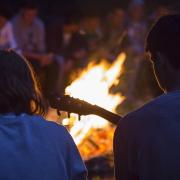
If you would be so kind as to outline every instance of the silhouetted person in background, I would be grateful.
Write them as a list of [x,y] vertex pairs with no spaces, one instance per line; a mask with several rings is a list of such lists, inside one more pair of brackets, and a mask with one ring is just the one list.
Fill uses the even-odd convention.
[[54,93],[61,93],[61,78],[62,72],[61,74],[62,65],[60,59],[56,55],[52,53],[46,52],[45,33],[45,29],[43,21],[38,17],[38,8],[36,4],[36,3],[29,1],[31,2],[25,2],[22,6],[19,13],[12,19],[13,27],[15,33],[15,37],[21,50],[22,50],[23,55],[30,61],[39,77],[40,80],[42,85],[43,93],[48,98],[49,98],[49,94]]
[[147,38],[147,42],[146,49],[149,54],[154,68],[154,72],[160,87],[164,92],[165,94],[161,96],[137,110],[124,117],[115,132],[114,141],[115,170],[116,180],[180,180],[180,108],[180,50],[179,52],[180,44],[180,15],[169,15],[163,17],[154,25]]
[[6,51],[0,51],[0,163],[0,179],[15,180],[86,180],[86,169],[75,144],[72,138],[64,127],[52,122],[46,121],[43,117],[46,113],[46,105],[39,89],[32,69],[28,62],[11,50]]
[[73,36],[73,34],[75,34],[79,32],[79,24],[78,19],[74,16],[70,14],[69,16],[69,14],[63,19],[62,19],[59,17],[55,20],[49,23],[47,29],[47,46],[48,50],[54,53],[59,54],[64,56],[65,52],[66,52],[69,45]]
[[36,4],[32,2],[28,2],[23,4],[21,8],[19,13],[14,17],[13,16],[12,22],[15,35],[15,37],[20,48],[25,56],[27,57],[35,60],[42,64],[48,64],[52,61],[48,61],[48,57],[45,56],[46,51],[45,38],[45,29],[43,21],[38,17],[38,9]]

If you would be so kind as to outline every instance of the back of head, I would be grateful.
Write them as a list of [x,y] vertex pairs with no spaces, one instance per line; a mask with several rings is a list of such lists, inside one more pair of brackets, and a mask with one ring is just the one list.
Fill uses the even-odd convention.
[[0,114],[14,113],[18,115],[22,113],[33,114],[38,114],[42,115],[46,112],[46,107],[44,103],[43,104],[43,99],[37,85],[34,74],[30,65],[25,59],[11,50],[7,50],[5,51],[0,51]]
[[160,18],[155,24],[152,28],[148,35],[146,42],[146,50],[150,52],[154,57],[158,54],[156,53],[159,52],[164,55],[166,56],[170,63],[175,69],[179,69],[180,67],[180,14],[175,14],[177,15],[168,15]]

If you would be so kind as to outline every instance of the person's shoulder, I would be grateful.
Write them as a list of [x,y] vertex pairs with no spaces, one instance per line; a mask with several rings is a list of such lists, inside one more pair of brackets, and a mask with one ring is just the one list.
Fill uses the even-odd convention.
[[21,15],[19,14],[17,14],[10,19],[12,20],[10,20],[13,25],[18,25],[16,24],[20,23],[21,19]]
[[136,110],[129,113],[125,116],[122,119],[121,124],[127,125],[130,124],[136,124],[142,121],[147,121],[149,119],[153,120],[153,117],[160,115],[160,110],[168,108],[169,107],[164,107],[163,109],[163,106],[168,99],[170,98],[172,98],[168,96],[170,95],[166,95],[164,94],[156,98],[148,103],[137,109]]
[[49,128],[57,129],[62,128],[60,129],[65,129],[64,126],[60,125],[57,123],[53,121],[49,121],[44,118],[45,117],[40,116],[36,115],[38,116],[33,116],[34,119],[39,120],[40,123],[45,126]]
[[119,123],[116,129],[114,137],[115,137],[115,139],[119,138],[119,136],[127,136],[127,134],[130,134],[130,137],[136,138],[137,134],[141,134],[149,128],[147,127],[151,127],[154,120],[158,118],[154,116],[154,112],[152,111],[156,111],[157,107],[156,107],[159,100],[159,98],[158,98],[146,104],[140,108],[136,110],[129,113],[122,118]]
[[174,120],[177,120],[180,115],[179,107],[180,105],[180,90],[179,92],[175,92],[164,94],[160,96],[136,110],[128,114],[124,117],[121,120],[116,129],[115,134],[115,140],[119,139],[120,136],[126,137],[126,138],[130,137],[131,141],[136,139],[138,141],[143,139],[141,138],[152,138],[151,133],[157,134],[161,128],[167,127],[167,125],[169,125],[168,121],[171,122]]
[[36,17],[34,21],[35,26],[37,26],[39,28],[44,29],[45,26],[43,21],[38,17]]
[[67,134],[68,133],[65,127],[55,122],[46,120],[44,117],[35,115],[31,116],[30,115],[26,115],[26,117],[23,117],[27,119],[28,119],[29,123],[33,126],[35,127],[33,128],[37,128],[43,133],[47,133],[53,135],[51,136],[56,136],[58,135],[63,136]]
[[8,20],[4,26],[4,29],[9,29],[7,30],[12,29],[12,23],[9,21]]

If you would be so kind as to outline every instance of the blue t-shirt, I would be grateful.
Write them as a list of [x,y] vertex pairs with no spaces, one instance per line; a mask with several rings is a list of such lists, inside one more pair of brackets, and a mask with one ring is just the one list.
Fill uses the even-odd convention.
[[39,116],[32,116],[24,114],[20,116],[9,115],[5,116],[0,116],[0,180],[86,180],[86,169],[74,142],[72,138],[64,127],[57,124],[53,122],[49,122],[45,120]]
[[138,110],[124,117],[116,130],[114,140],[115,168],[116,179],[119,180],[180,180],[180,91],[176,91],[161,96]]

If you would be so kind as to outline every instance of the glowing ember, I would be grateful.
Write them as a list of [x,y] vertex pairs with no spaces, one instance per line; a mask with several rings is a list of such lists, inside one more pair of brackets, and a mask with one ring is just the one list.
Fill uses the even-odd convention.
[[[71,85],[66,88],[66,94],[71,96],[77,98],[84,100],[92,104],[95,104],[104,108],[110,111],[115,112],[116,107],[125,99],[119,94],[110,94],[109,90],[114,84],[118,83],[118,79],[121,72],[122,66],[125,59],[125,54],[123,53],[118,56],[116,61],[111,65],[104,61],[99,64],[95,65],[91,63],[86,70],[83,71],[80,75]],[[64,119],[63,122],[64,125],[69,125],[70,133],[74,139],[83,157],[86,159],[93,155],[94,157],[98,152],[102,153],[111,147],[110,143],[112,142],[112,137],[114,129],[107,121],[100,117],[92,115],[87,116],[83,116],[79,122],[77,115],[72,115],[70,119]],[[92,146],[94,147],[94,153],[90,152],[88,149],[93,149]],[[97,143],[94,139],[93,138],[97,139]],[[106,141],[103,142],[103,139],[106,139]],[[86,147],[91,146],[91,148]]]

